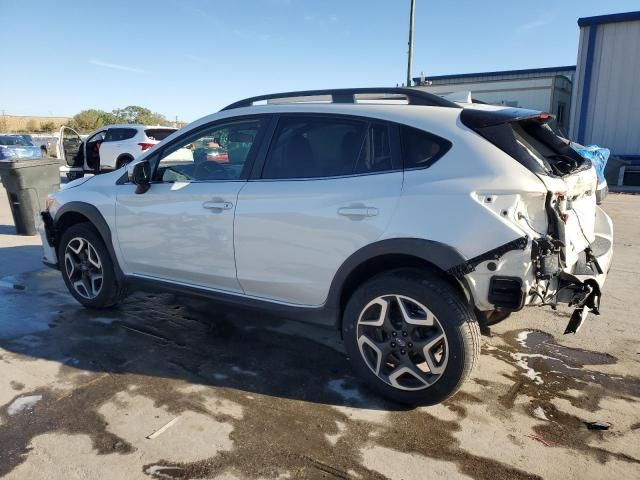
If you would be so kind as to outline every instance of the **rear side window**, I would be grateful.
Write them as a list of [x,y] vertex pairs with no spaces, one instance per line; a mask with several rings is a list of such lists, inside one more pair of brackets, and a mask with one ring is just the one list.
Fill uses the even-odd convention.
[[270,179],[318,178],[383,172],[394,170],[394,166],[391,152],[389,128],[386,124],[336,117],[295,116],[282,118],[279,122],[263,171],[262,178]]
[[400,129],[400,134],[404,169],[417,168],[426,168],[431,166],[451,148],[452,144],[447,140],[424,131],[412,127],[402,126]]
[[104,140],[106,142],[110,142],[127,140],[133,138],[137,134],[137,130],[133,128],[112,128],[108,130]]
[[368,124],[361,121],[337,118],[296,116],[281,118],[263,170],[262,177],[268,179],[314,178],[339,176],[352,174],[366,137]]
[[166,138],[176,131],[175,129],[146,129],[145,132],[146,136],[151,140],[160,141],[164,140]]

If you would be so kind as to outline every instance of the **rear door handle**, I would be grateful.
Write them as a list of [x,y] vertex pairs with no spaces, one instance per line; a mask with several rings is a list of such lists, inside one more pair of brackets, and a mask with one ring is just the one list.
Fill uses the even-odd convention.
[[342,207],[338,209],[338,214],[344,216],[353,218],[364,217],[372,217],[377,216],[379,212],[377,208],[373,207],[368,207]]
[[203,208],[211,210],[228,210],[233,208],[233,204],[232,202],[222,201],[207,201],[202,204]]

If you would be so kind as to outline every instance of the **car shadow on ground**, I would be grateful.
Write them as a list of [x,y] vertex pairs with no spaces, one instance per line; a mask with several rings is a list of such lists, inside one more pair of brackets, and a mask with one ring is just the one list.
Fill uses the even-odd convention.
[[345,354],[341,349],[337,333],[332,329],[277,318],[220,304],[166,294],[136,293],[128,297],[121,306],[111,310],[96,311],[83,308],[68,294],[57,271],[44,271],[13,278],[20,289],[6,288],[11,279],[4,279],[4,288],[0,295],[0,348],[23,356],[60,362],[61,366],[81,371],[182,380],[189,383],[330,405],[385,410],[405,410],[404,406],[383,401],[379,396],[368,392],[352,374]]

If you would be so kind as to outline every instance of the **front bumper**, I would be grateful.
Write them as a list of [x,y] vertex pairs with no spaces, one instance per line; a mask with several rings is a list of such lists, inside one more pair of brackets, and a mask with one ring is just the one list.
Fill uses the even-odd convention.
[[57,255],[55,247],[56,243],[55,230],[53,220],[49,212],[45,211],[36,216],[36,227],[41,239],[43,247],[43,253],[42,262],[46,265],[57,269],[59,267]]

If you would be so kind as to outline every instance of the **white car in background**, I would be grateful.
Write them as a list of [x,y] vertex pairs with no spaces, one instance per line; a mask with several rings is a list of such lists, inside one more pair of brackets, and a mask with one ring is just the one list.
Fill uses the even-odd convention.
[[60,131],[58,150],[60,158],[67,164],[61,168],[70,180],[84,176],[85,172],[97,173],[118,169],[127,164],[177,130],[176,128],[161,126],[147,126],[139,124],[117,124],[104,126],[83,137],[70,127],[63,126]]

